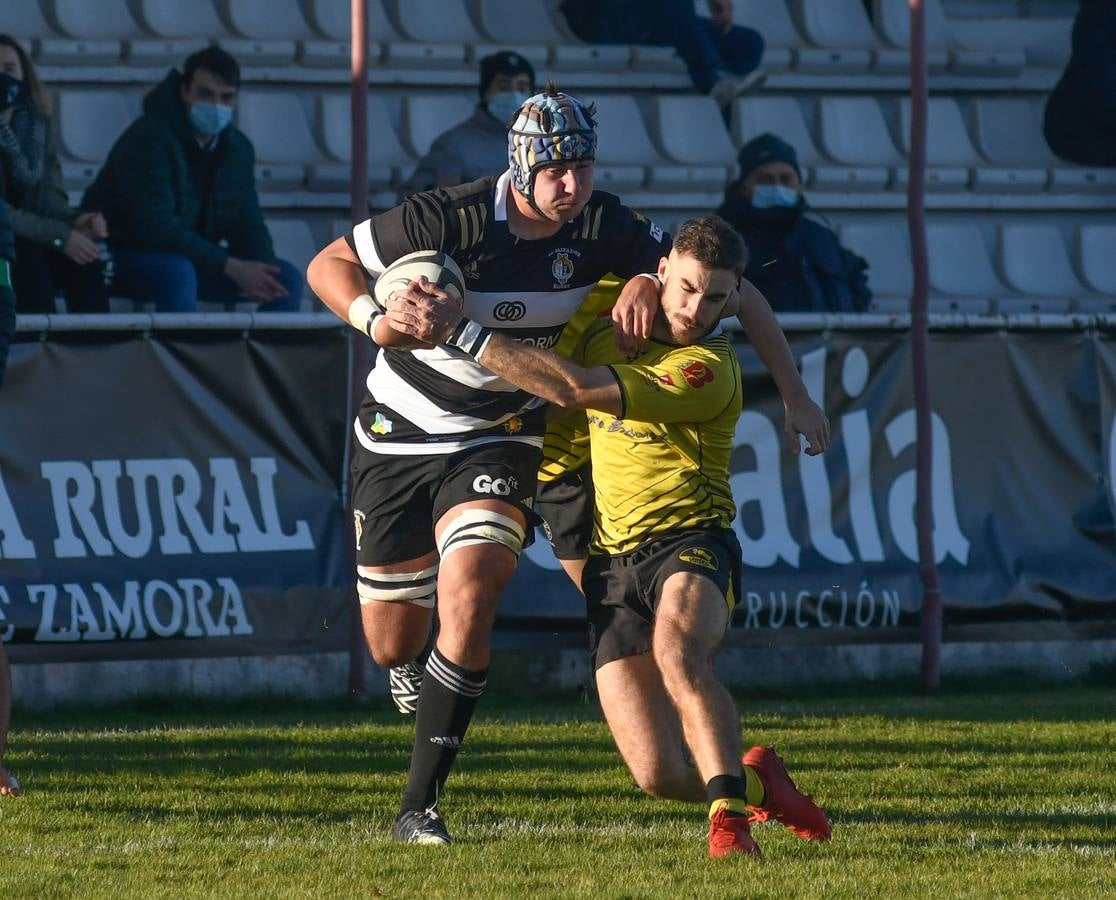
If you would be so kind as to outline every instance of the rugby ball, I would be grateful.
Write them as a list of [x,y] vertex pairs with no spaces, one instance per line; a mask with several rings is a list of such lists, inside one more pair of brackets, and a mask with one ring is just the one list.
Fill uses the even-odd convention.
[[405,255],[391,263],[376,279],[373,289],[374,300],[381,309],[387,309],[387,300],[396,291],[405,290],[410,282],[419,280],[423,277],[459,301],[464,299],[465,291],[462,271],[455,261],[448,255],[440,251],[417,251]]

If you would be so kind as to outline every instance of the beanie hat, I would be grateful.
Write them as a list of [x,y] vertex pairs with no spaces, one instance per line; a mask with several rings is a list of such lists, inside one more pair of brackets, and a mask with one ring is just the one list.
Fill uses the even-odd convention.
[[526,73],[529,77],[532,87],[535,83],[535,71],[530,62],[520,54],[509,51],[501,51],[485,57],[480,61],[480,71],[479,94],[482,99],[496,76],[502,74],[510,76]]
[[764,133],[754,138],[742,146],[738,154],[738,161],[740,168],[739,178],[743,180],[758,167],[769,162],[780,161],[793,167],[801,180],[801,172],[794,147],[771,133]]

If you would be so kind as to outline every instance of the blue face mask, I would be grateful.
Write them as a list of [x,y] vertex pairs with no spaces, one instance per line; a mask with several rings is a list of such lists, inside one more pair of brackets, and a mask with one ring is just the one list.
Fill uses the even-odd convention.
[[197,102],[191,105],[188,117],[191,125],[196,132],[211,137],[220,134],[231,122],[233,115],[233,107],[219,104]]
[[510,92],[502,92],[494,95],[489,99],[486,105],[488,112],[501,123],[507,123],[527,99],[526,95]]
[[759,184],[754,186],[751,201],[753,207],[759,209],[766,209],[778,207],[793,208],[797,206],[799,201],[799,195],[796,190],[782,185]]

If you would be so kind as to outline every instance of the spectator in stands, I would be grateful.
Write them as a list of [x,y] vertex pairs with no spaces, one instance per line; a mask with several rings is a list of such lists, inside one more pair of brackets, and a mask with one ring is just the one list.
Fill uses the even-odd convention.
[[11,279],[11,265],[15,257],[14,239],[9,223],[7,205],[0,198],[0,386],[2,384],[9,349],[14,333],[16,321],[16,301]]
[[1089,166],[1116,166],[1116,0],[1081,0],[1072,35],[1072,56],[1060,80],[1049,97],[1045,109],[1044,135],[1052,151],[1062,159]]
[[69,312],[102,312],[108,309],[99,242],[107,237],[105,220],[97,211],[77,212],[70,206],[62,184],[61,170],[55,150],[49,97],[25,51],[13,37],[0,34],[0,195],[8,204],[18,261],[13,267],[13,280],[21,313],[54,313],[57,288],[62,288]]
[[759,83],[764,76],[758,70],[764,50],[764,40],[759,31],[733,24],[732,0],[709,0],[709,18],[697,14],[694,0],[561,0],[560,6],[572,31],[581,39],[591,43],[673,46],[686,64],[695,88],[703,94],[711,94],[723,109],[737,96]]
[[529,96],[535,94],[535,72],[530,63],[521,55],[508,51],[501,51],[481,59],[479,89],[480,101],[470,117],[455,125],[435,139],[426,155],[420,160],[414,173],[400,191],[400,201],[415,192],[469,182],[503,170],[507,165],[507,122]]
[[858,312],[866,309],[872,297],[866,280],[867,261],[841,246],[833,230],[805,216],[808,206],[802,192],[801,173],[794,148],[772,134],[763,134],[744,144],[739,153],[740,176],[727,187],[724,201],[717,213],[736,227],[750,249],[750,259],[745,275],[767,298],[775,312]]
[[112,292],[143,302],[153,301],[158,312],[195,312],[198,300],[227,303],[242,300],[256,302],[263,311],[291,311],[299,307],[303,281],[298,268],[277,258],[258,201],[254,177],[254,150],[248,138],[231,124],[240,81],[239,66],[233,57],[217,47],[208,47],[188,57],[181,74],[174,69],[144,98],[143,115],[116,140],[102,169],[84,196],[83,207],[104,209],[112,236],[116,261]]

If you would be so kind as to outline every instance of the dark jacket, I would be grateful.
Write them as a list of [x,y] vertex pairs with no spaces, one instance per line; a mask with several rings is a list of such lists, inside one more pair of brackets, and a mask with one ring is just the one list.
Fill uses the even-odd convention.
[[15,260],[14,239],[8,217],[8,210],[4,201],[0,198],[0,384],[2,384],[10,344],[14,333],[16,318],[15,294],[11,287],[11,263]]
[[[9,177],[4,153],[0,153],[0,196],[7,201],[11,229],[17,235],[39,244],[52,245],[56,239],[65,242],[69,235],[76,211],[70,207],[67,195],[64,189],[61,168],[56,151],[52,119],[47,119],[45,123],[46,132],[42,179],[18,198],[10,195]],[[36,111],[35,116],[41,118]]]
[[802,210],[781,209],[756,210],[741,197],[735,181],[726,192],[726,200],[717,212],[741,234],[749,250],[749,263],[744,275],[765,295],[775,312],[858,312],[867,309],[872,296],[867,284],[867,261],[841,246],[835,233],[824,225],[807,217]]
[[1082,0],[1072,33],[1072,56],[1060,80],[1049,97],[1045,109],[1044,133],[1049,146],[1057,156],[1070,161],[1093,166],[1116,166],[1116,0]]
[[[221,272],[229,256],[274,263],[274,249],[260,210],[254,179],[254,150],[248,138],[231,124],[221,134],[213,151],[199,147],[189,124],[179,90],[182,76],[174,70],[144,98],[143,113],[116,141],[94,183],[86,191],[81,207],[104,212],[113,243],[142,251],[179,253],[187,257],[201,273],[214,274]],[[218,246],[222,239],[228,241],[228,249]]]

